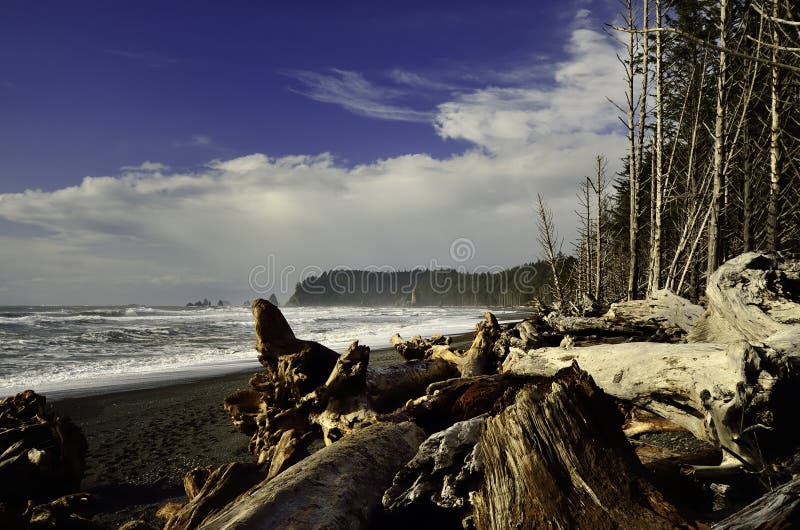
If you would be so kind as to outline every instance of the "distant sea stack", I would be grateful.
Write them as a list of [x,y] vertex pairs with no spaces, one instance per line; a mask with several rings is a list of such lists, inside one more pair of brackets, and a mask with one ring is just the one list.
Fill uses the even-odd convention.
[[190,302],[186,304],[186,307],[210,307],[215,306],[219,307],[230,306],[230,302],[220,299],[216,304],[212,304],[212,303],[207,297],[202,300],[198,300],[197,302]]
[[275,294],[273,294],[275,293],[271,294],[268,300],[270,303],[276,306],[279,306],[279,303],[277,298]]

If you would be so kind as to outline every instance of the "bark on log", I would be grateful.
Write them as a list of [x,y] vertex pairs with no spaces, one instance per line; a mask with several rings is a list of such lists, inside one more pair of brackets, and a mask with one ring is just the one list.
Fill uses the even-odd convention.
[[743,509],[713,526],[712,530],[739,530],[760,529],[773,530],[797,528],[800,524],[800,478],[796,478],[758,499]]
[[784,390],[796,384],[800,370],[796,347],[789,351],[754,345],[741,341],[733,344],[677,344],[643,343],[607,344],[570,349],[546,348],[526,352],[514,349],[503,364],[503,372],[520,376],[551,376],[574,361],[589,373],[600,387],[609,394],[657,414],[687,429],[699,438],[720,446],[726,453],[730,461],[742,461],[755,469],[761,469],[764,458],[770,459],[798,441],[798,429],[791,419],[792,396]]
[[367,373],[366,390],[373,408],[379,412],[388,412],[400,406],[410,399],[423,395],[427,387],[434,383],[459,376],[458,369],[451,364],[441,361],[431,362],[413,362],[395,366],[370,368]]
[[255,349],[260,353],[259,359],[267,368],[274,367],[277,361],[281,356],[308,352],[310,357],[321,363],[329,363],[326,376],[330,371],[339,355],[336,352],[316,342],[312,341],[297,339],[285,318],[277,306],[264,299],[257,299],[253,301],[252,308],[255,324],[256,344]]
[[479,322],[476,326],[477,333],[470,347],[464,354],[464,360],[460,368],[462,377],[467,377],[483,375],[490,371],[493,367],[493,347],[495,342],[499,337],[502,330],[495,317],[491,312],[486,312],[484,316],[484,321]]
[[420,336],[415,336],[408,340],[404,340],[399,334],[395,334],[390,339],[390,343],[405,361],[414,360],[419,360],[427,358],[426,353],[434,346],[449,346],[452,338],[441,335],[432,335],[429,339],[425,339]]
[[432,384],[428,387],[424,396],[407,403],[405,407],[396,413],[381,417],[391,421],[401,421],[408,418],[421,426],[429,433],[435,433],[443,430],[458,422],[464,421],[489,412],[497,411],[507,403],[513,400],[514,394],[530,379],[495,374],[468,378],[454,378]]
[[694,304],[666,289],[654,291],[648,300],[636,300],[614,303],[604,317],[606,320],[631,323],[642,326],[651,323],[655,323],[668,330],[677,328],[686,333],[690,332],[705,312],[701,306]]
[[347,529],[368,528],[380,508],[381,496],[391,482],[393,476],[415,453],[425,437],[422,429],[410,423],[397,424],[379,424],[362,429],[308,457],[271,480],[257,485],[242,495],[216,515],[205,520],[199,528],[209,530],[279,528],[314,528]]
[[408,520],[419,520],[420,514],[430,515],[431,511],[443,511],[442,518],[447,517],[460,521],[471,509],[470,497],[479,487],[482,480],[480,453],[480,448],[476,447],[485,416],[482,415],[465,421],[459,422],[444,430],[434,434],[423,442],[414,458],[396,475],[391,486],[383,495],[383,505],[387,510]]
[[200,525],[206,519],[217,513],[248,489],[264,480],[264,474],[256,464],[232,463],[218,467],[208,476],[199,492],[181,509],[170,518],[164,526],[164,530],[192,530]]
[[619,427],[623,418],[610,401],[585,373],[574,366],[558,373],[551,381],[528,386],[517,393],[515,403],[497,415],[488,419],[480,439],[485,479],[484,485],[473,498],[475,526],[479,529],[536,528],[660,528],[691,527],[645,478],[645,472]]
[[743,254],[728,261],[718,268],[711,277],[707,287],[708,310],[689,335],[688,340],[694,342],[731,342],[744,339],[753,342],[763,342],[770,336],[784,331],[800,322],[800,260],[786,260],[776,261],[774,256],[753,252]]
[[596,335],[603,336],[644,337],[649,335],[657,328],[653,325],[647,325],[635,326],[626,322],[620,323],[613,322],[601,317],[585,317],[569,316],[553,313],[544,319],[550,327],[556,332],[563,335],[578,336]]
[[79,489],[85,465],[86,441],[80,429],[67,418],[60,417],[55,411],[47,410],[45,397],[28,390],[0,401],[0,499],[15,502],[52,500],[56,496],[74,492]]

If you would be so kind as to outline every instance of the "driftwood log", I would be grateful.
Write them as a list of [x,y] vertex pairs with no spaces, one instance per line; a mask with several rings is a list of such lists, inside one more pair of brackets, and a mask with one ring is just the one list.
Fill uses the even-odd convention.
[[767,342],[767,337],[783,332],[800,323],[800,260],[794,259],[777,260],[774,256],[751,252],[739,256],[726,262],[713,273],[707,288],[708,310],[689,335],[689,340],[697,342],[731,342],[739,340],[747,340],[753,342]]
[[787,530],[800,527],[800,477],[795,479],[779,487],[755,501],[740,511],[714,525],[712,530],[748,530],[752,529]]
[[726,340],[715,343],[661,344],[649,342],[598,345],[573,349],[547,348],[526,351],[512,350],[503,366],[503,372],[520,376],[549,376],[576,360],[607,393],[653,412],[687,429],[699,438],[710,441],[723,449],[728,466],[746,465],[756,472],[799,444],[800,431],[793,417],[793,389],[800,379],[800,327],[792,323],[800,306],[793,301],[798,294],[791,264],[776,269],[766,256],[747,254],[725,263],[714,275],[708,289],[711,310],[695,325],[705,333],[728,326],[739,340]]
[[[169,518],[165,523],[164,530],[192,530],[196,528],[206,519],[219,512],[240,495],[247,490],[265,479],[264,473],[260,470],[256,464],[232,463],[221,466],[209,472],[208,468],[200,468],[202,471],[194,470],[187,473],[184,483],[189,502]],[[198,484],[198,480],[202,480],[202,485]]]
[[269,481],[262,482],[246,492],[214,516],[208,518],[198,527],[207,530],[281,528],[315,528],[348,529],[368,528],[380,510],[381,497],[397,471],[412,458],[425,437],[422,430],[410,422],[398,424],[379,424],[361,429],[308,457]]
[[447,521],[459,522],[471,514],[471,497],[479,488],[483,478],[480,448],[476,447],[486,415],[481,415],[455,424],[434,434],[423,442],[414,458],[397,473],[391,486],[383,496],[383,505],[392,515],[396,526],[406,523],[411,524],[424,516],[429,523],[437,520],[440,527],[448,527]]
[[78,491],[83,476],[87,446],[86,441],[80,429],[67,418],[63,418],[53,411],[47,410],[45,397],[28,390],[0,401],[0,499],[16,502],[51,500],[57,496]]
[[488,418],[479,440],[485,478],[483,486],[473,498],[475,527],[479,529],[536,528],[660,528],[693,527],[660,494],[648,481],[644,470],[620,428],[622,417],[613,404],[583,371],[573,366],[559,372],[549,381],[525,386],[516,396],[514,403],[495,416]]
[[401,356],[405,361],[414,360],[420,360],[426,358],[426,354],[432,346],[449,346],[452,338],[441,335],[434,335],[427,339],[420,336],[415,336],[408,340],[404,340],[399,334],[395,334],[390,339],[390,343],[393,347]]
[[266,300],[254,300],[253,307],[256,335],[256,348],[265,371],[250,379],[252,390],[240,391],[227,397],[224,405],[237,429],[251,436],[250,452],[257,456],[258,462],[268,468],[272,477],[306,455],[308,446],[320,438],[327,444],[332,443],[362,424],[373,423],[378,414],[389,411],[422,394],[429,384],[459,375],[458,369],[450,363],[436,360],[413,361],[393,366],[374,369],[368,367],[369,348],[354,342],[342,356],[316,342],[298,339],[279,309]]
[[514,350],[506,360],[502,372],[518,376],[549,377],[575,361],[590,374],[598,385],[609,394],[648,410],[685,428],[699,438],[720,446],[727,454],[729,463],[746,463],[754,469],[762,469],[765,457],[780,455],[780,449],[797,441],[797,432],[791,414],[793,399],[784,389],[795,385],[798,374],[792,367],[796,364],[795,356],[742,341],[728,345],[640,343],[606,344],[568,350],[548,348],[526,352]]
[[685,333],[690,332],[706,311],[700,306],[692,303],[668,290],[655,290],[648,299],[628,301],[611,304],[610,309],[603,318],[609,320],[643,326],[654,323],[668,330],[678,329]]

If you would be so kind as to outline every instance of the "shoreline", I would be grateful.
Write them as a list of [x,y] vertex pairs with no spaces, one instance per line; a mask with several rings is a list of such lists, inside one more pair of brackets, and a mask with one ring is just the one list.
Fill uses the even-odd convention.
[[[182,482],[185,473],[195,467],[220,465],[232,462],[254,462],[254,457],[246,450],[250,438],[233,429],[230,416],[223,409],[223,399],[236,390],[250,389],[248,383],[253,373],[262,370],[259,363],[252,367],[242,368],[236,372],[145,388],[125,389],[79,396],[46,395],[48,404],[63,416],[69,417],[82,429],[88,445],[87,466],[81,490],[98,495],[101,500],[100,512],[93,520],[112,529],[129,520],[140,518],[156,523],[155,511],[166,502],[187,502]],[[373,350],[370,356],[370,366],[377,367],[400,363],[402,359],[392,347]],[[451,335],[453,347],[466,348],[472,342],[475,332]]]

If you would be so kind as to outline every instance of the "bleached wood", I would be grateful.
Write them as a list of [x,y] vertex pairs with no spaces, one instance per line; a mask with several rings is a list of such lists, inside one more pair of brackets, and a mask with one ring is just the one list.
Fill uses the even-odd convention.
[[687,337],[689,341],[704,342],[731,342],[744,339],[755,342],[763,342],[769,336],[786,330],[800,322],[800,304],[794,301],[797,280],[800,275],[800,265],[797,260],[786,260],[778,266],[770,255],[752,252],[743,254],[726,262],[713,274],[706,291],[708,302],[708,312]]
[[636,300],[612,304],[605,318],[611,320],[643,325],[650,322],[654,322],[665,328],[678,328],[686,332],[690,331],[705,312],[701,306],[694,304],[666,289],[662,289],[653,292],[650,298],[643,300]]
[[215,515],[206,519],[198,528],[206,530],[252,530],[270,528],[319,528],[352,529],[369,528],[380,507],[381,498],[397,471],[413,457],[425,436],[424,431],[411,422],[397,424],[379,424],[364,428],[317,452],[286,470],[273,479],[260,483],[240,496]]
[[747,429],[757,424],[768,428],[771,416],[770,407],[777,406],[773,392],[777,382],[796,377],[792,368],[783,370],[782,366],[794,366],[798,358],[796,344],[797,332],[773,339],[777,347],[769,348],[752,345],[744,341],[727,344],[685,344],[641,343],[604,344],[566,350],[559,348],[543,348],[526,352],[513,348],[501,368],[504,374],[549,377],[576,361],[605,392],[657,414],[690,431],[697,437],[718,445],[725,450],[729,460],[740,460],[759,469],[764,455],[751,434],[744,436]]

